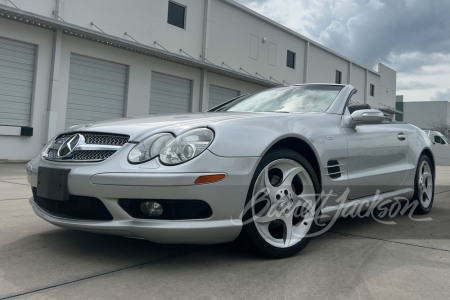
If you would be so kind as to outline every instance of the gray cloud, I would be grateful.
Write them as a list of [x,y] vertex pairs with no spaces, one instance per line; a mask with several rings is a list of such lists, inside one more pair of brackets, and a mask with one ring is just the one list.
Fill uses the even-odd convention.
[[430,98],[431,101],[450,101],[450,88],[444,91],[438,91],[435,95]]
[[[450,8],[450,0],[430,0],[426,1],[414,0],[330,0],[316,1],[302,0],[290,1],[260,0],[256,1],[240,0],[240,2],[264,14],[310,38],[364,65],[375,66],[377,62],[382,61],[392,66],[400,72],[420,71],[420,67],[431,63],[438,64],[439,60],[431,61],[425,56],[431,54],[437,56],[450,53],[450,19],[448,15]],[[298,21],[293,24],[286,18],[290,9],[298,14]],[[400,57],[406,53],[417,53],[416,57]]]
[[434,84],[426,83],[418,81],[398,81],[397,84],[397,90],[406,90],[425,89],[429,89],[434,88],[437,86]]

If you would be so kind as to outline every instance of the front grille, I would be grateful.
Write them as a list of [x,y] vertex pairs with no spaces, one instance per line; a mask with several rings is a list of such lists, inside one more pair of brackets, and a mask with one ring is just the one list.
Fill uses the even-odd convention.
[[[92,162],[105,160],[115,153],[121,147],[128,142],[130,136],[99,133],[82,132],[80,133],[75,132],[73,133],[65,134],[58,136],[44,155],[44,158],[55,161],[68,161],[66,162],[75,161],[88,161]],[[58,155],[64,152],[59,150],[63,147],[66,142],[70,144],[70,139],[78,135],[79,135],[74,143],[70,145],[74,147],[68,155]]]
[[63,218],[87,220],[97,220],[106,221],[113,220],[112,216],[104,205],[99,199],[92,197],[70,195],[68,201],[63,201],[55,200],[38,196],[36,188],[32,188],[33,196],[34,201],[41,209],[54,216]]
[[72,160],[82,160],[80,161],[87,160],[104,160],[109,157],[117,151],[113,150],[87,150],[85,151],[74,151],[73,155]]
[[85,138],[86,144],[108,145],[113,145],[122,146],[126,143],[128,142],[129,137],[127,136],[106,135],[98,134],[82,134]]

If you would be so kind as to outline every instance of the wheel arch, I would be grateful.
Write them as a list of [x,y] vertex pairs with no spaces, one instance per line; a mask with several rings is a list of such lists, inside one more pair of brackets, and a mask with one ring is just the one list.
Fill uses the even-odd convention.
[[424,148],[426,149],[423,149],[418,159],[423,155],[425,155],[430,159],[432,163],[433,175],[435,175],[436,169],[434,157],[431,150],[428,148]]
[[277,141],[268,148],[264,154],[265,154],[273,150],[282,148],[289,149],[293,150],[304,156],[305,158],[311,165],[316,174],[319,181],[319,185],[322,186],[322,178],[321,174],[322,174],[320,165],[318,157],[313,147],[309,143],[302,139],[297,137],[286,137]]

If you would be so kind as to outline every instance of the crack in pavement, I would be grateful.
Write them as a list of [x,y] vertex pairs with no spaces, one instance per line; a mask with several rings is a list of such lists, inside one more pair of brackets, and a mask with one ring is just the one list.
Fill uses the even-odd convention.
[[19,185],[25,186],[29,186],[28,182],[27,184],[21,183],[12,182],[8,181],[0,180],[0,182]]
[[21,200],[27,200],[30,198],[26,198],[22,197],[20,198],[16,198],[4,199],[0,199],[0,203],[2,201],[6,201]]
[[48,290],[55,288],[69,285],[73,283],[76,283],[112,274],[141,267],[143,266],[173,258],[179,257],[193,253],[200,250],[193,250],[185,252],[173,254],[168,256],[133,265],[104,272],[103,272],[88,276],[72,280],[39,288],[34,289],[29,291],[19,293],[7,296],[1,297],[0,300],[10,299],[32,294],[43,291]]
[[450,190],[446,190],[446,191],[435,192],[434,195],[436,195],[444,193],[450,192]]
[[420,245],[409,243],[396,241],[385,239],[372,237],[354,234],[347,233],[343,232],[333,231],[329,231],[327,232],[338,234],[351,236],[358,237],[375,240],[382,241],[399,244],[403,245],[412,246],[416,247],[423,248],[440,251],[449,252],[450,252],[450,250],[446,249],[431,247]]

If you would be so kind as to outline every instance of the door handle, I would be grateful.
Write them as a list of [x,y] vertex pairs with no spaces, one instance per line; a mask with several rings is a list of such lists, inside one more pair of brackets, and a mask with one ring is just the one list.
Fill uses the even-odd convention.
[[399,132],[397,136],[398,140],[402,141],[406,140],[406,136],[403,132]]

